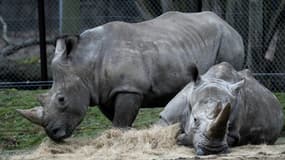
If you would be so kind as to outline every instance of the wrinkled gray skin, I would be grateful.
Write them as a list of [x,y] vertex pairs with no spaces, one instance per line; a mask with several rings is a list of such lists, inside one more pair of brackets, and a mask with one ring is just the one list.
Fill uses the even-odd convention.
[[158,123],[162,125],[168,125],[180,122],[182,126],[182,133],[177,138],[178,144],[180,144],[194,147],[198,155],[203,155],[221,153],[227,152],[228,147],[247,144],[259,144],[264,143],[269,144],[273,144],[280,134],[283,124],[283,115],[280,103],[274,95],[257,81],[251,74],[249,70],[245,70],[238,72],[228,63],[224,62],[211,67],[203,76],[200,76],[197,69],[193,73],[194,81],[190,83],[183,89],[171,100],[160,114],[160,119]]
[[35,108],[31,110],[17,110],[24,116],[33,122],[42,125],[45,129],[49,137],[56,141],[61,140],[71,135],[73,131],[83,118],[87,110],[88,106],[98,105],[101,111],[112,121],[114,126],[119,127],[126,127],[131,125],[135,118],[140,107],[156,107],[166,105],[168,101],[192,79],[191,66],[195,63],[202,73],[216,63],[223,61],[228,61],[236,67],[241,68],[243,63],[244,57],[243,43],[240,35],[224,21],[215,14],[210,12],[194,13],[190,14],[186,13],[170,12],[152,20],[139,23],[112,22],[83,32],[79,37],[72,37],[68,36],[57,40],[55,55],[52,62],[52,67],[54,83],[52,87],[48,93],[39,97],[43,107]]

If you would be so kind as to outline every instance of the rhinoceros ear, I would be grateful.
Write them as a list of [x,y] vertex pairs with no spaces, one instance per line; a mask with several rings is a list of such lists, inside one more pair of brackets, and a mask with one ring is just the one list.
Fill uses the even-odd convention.
[[59,56],[63,55],[66,51],[66,44],[64,39],[63,38],[59,38],[58,40],[57,38],[55,52],[55,56]]
[[190,69],[189,69],[192,76],[193,81],[196,83],[198,83],[200,80],[201,79],[199,73],[197,66],[194,64],[190,66]]
[[77,44],[79,40],[79,36],[67,36],[65,40],[66,44],[66,49],[67,57],[71,52],[71,51]]
[[230,88],[233,94],[238,94],[240,90],[244,85],[245,83],[245,79],[242,79],[242,80],[236,83],[230,85]]
[[79,38],[79,36],[63,36],[65,37],[61,37],[57,39],[56,43],[55,56],[59,56],[67,58],[68,56],[71,52],[71,51],[78,42]]

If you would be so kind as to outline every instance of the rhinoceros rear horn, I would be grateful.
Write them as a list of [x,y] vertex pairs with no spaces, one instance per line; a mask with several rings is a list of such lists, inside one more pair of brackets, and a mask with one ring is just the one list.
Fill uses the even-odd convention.
[[42,125],[43,111],[43,107],[39,106],[40,107],[36,107],[29,109],[24,110],[20,109],[16,109],[16,111],[22,115],[24,117],[33,123],[37,124],[38,125]]
[[208,135],[210,138],[221,139],[225,136],[227,129],[227,124],[230,116],[231,110],[231,106],[229,102],[220,112],[215,119],[210,125],[209,129],[208,130]]
[[48,100],[47,101],[48,97],[48,94],[46,93],[42,94],[37,95],[37,99],[43,107],[44,105],[45,107],[45,105]]
[[220,102],[218,102],[216,108],[215,106],[215,110],[212,112],[211,117],[212,118],[216,118],[218,116],[222,109],[222,103]]

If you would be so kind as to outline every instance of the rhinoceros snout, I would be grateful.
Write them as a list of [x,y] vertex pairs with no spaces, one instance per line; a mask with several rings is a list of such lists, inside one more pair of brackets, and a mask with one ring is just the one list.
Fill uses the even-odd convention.
[[196,149],[196,154],[202,156],[202,155],[206,155],[206,154],[200,147]]
[[58,127],[54,127],[52,128],[47,128],[45,129],[47,134],[53,141],[58,142],[59,142],[68,137],[72,134],[65,129],[66,128]]
[[197,145],[199,146],[196,149],[196,154],[199,155],[204,155],[217,154],[228,153],[228,146],[226,145],[216,146],[214,147]]

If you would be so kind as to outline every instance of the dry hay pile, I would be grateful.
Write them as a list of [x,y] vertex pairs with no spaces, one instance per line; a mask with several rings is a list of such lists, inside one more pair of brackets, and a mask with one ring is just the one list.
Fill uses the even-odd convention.
[[44,160],[49,159],[66,160],[64,159],[73,160],[84,159],[89,160],[98,159],[102,160],[106,159],[110,160],[114,159],[134,159],[138,160],[151,159],[157,159],[176,158],[177,154],[186,156],[188,152],[194,152],[190,149],[185,147],[179,147],[175,145],[176,141],[175,138],[179,130],[179,125],[172,125],[174,126],[165,127],[153,126],[152,128],[148,129],[139,130],[133,129],[127,131],[123,131],[118,129],[112,129],[105,131],[102,135],[95,139],[70,139],[66,140],[63,144],[57,144],[49,140],[47,140],[40,145],[37,150],[30,154],[24,155],[17,155],[11,159],[22,159],[37,160],[41,159]]
[[35,160],[76,160],[92,160],[96,159],[103,160],[130,160],[167,159],[215,159],[213,158],[222,159],[255,159],[259,158],[264,159],[285,159],[285,145],[277,145],[271,146],[263,145],[255,146],[251,145],[233,148],[230,150],[230,154],[218,155],[214,155],[199,157],[196,156],[193,149],[181,146],[177,146],[175,138],[180,129],[178,124],[162,128],[163,127],[154,126],[149,129],[138,130],[134,129],[126,131],[115,129],[105,131],[102,135],[95,139],[69,139],[61,144],[57,144],[49,140],[44,141],[36,150],[29,154],[24,154],[11,157],[12,160],[20,160],[24,159]]

